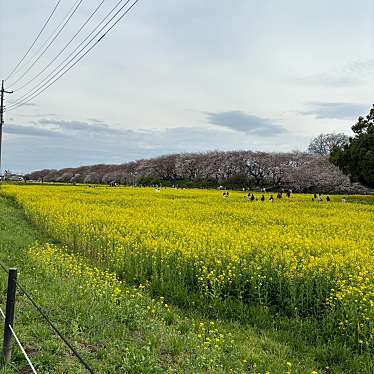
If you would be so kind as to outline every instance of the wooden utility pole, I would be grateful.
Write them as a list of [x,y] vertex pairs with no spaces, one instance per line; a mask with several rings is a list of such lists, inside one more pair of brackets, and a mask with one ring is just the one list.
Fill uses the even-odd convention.
[[5,362],[9,364],[11,357],[11,342],[12,332],[10,326],[13,326],[16,294],[17,270],[16,268],[10,268],[8,275],[8,281],[7,298],[6,305],[5,322],[4,329],[3,352],[3,357]]
[[2,130],[4,122],[4,95],[5,93],[10,94],[14,92],[12,91],[6,91],[4,88],[4,80],[2,80],[1,88],[0,109],[0,174],[1,172],[1,165],[2,147]]

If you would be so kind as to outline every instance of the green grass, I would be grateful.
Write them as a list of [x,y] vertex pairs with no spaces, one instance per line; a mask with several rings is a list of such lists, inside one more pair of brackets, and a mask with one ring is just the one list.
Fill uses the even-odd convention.
[[[250,323],[215,319],[211,310],[196,309],[191,305],[183,310],[174,306],[168,308],[153,300],[147,289],[140,291],[130,286],[123,286],[124,296],[115,301],[106,294],[100,295],[93,289],[82,287],[84,279],[78,276],[70,277],[64,272],[50,271],[29,255],[28,247],[35,243],[54,242],[28,222],[20,208],[11,201],[0,196],[0,260],[10,266],[16,266],[19,270],[18,278],[24,286],[45,309],[51,318],[98,373],[263,373],[268,370],[272,373],[311,373],[313,369],[321,373],[374,373],[373,357],[368,354],[360,355],[352,352],[341,343],[327,340],[320,332],[317,321],[312,319],[288,319],[284,317],[275,317],[263,309],[248,309]],[[82,373],[82,368],[78,361],[55,335],[20,292],[17,297],[15,329],[40,373]],[[28,373],[26,362],[18,348],[14,346],[11,364],[2,368],[0,373]],[[217,347],[213,344],[204,348],[205,337],[216,338],[220,333],[224,337]],[[6,283],[6,274],[0,274],[0,285],[2,292],[2,306],[4,306]],[[210,325],[214,323],[205,336],[198,324]],[[134,297],[126,296],[126,290],[131,294],[141,294]]]

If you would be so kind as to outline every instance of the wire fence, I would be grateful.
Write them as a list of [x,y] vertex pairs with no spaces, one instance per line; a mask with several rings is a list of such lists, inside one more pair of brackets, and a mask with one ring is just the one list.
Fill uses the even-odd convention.
[[[31,360],[23,346],[20,341],[11,324],[8,325],[12,333],[12,334],[21,350],[25,358],[33,373],[37,374],[37,372]],[[4,312],[0,307],[0,312],[2,316],[4,319],[5,321],[6,317]]]
[[[26,289],[22,286],[18,280],[16,280],[16,288],[27,298],[30,303],[44,319],[50,327],[69,349],[78,360],[85,369],[90,373],[94,374],[94,370],[92,368],[64,335],[56,326],[52,321],[47,314]],[[31,361],[15,332],[11,324],[7,324],[12,334],[21,350],[34,374],[37,373],[34,366]],[[7,267],[0,261],[0,268],[9,275],[9,268]],[[0,307],[0,312],[5,320],[6,318],[5,314]]]

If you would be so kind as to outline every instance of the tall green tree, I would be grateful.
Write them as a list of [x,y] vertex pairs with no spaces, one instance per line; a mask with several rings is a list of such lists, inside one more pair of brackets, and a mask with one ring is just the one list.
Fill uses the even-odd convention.
[[335,147],[332,151],[329,159],[342,170],[346,174],[350,177],[353,182],[359,182],[368,187],[374,188],[374,104],[369,113],[366,117],[359,117],[357,123],[351,128],[355,135],[349,139],[349,143],[342,148]]

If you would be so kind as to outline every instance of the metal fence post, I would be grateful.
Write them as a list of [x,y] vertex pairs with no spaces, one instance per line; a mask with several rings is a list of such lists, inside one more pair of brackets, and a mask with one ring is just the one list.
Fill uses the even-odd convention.
[[6,363],[10,362],[11,356],[11,341],[12,333],[9,325],[13,326],[16,294],[16,290],[17,270],[16,268],[9,268],[8,279],[7,298],[6,305],[5,322],[4,329],[3,352],[3,358]]

